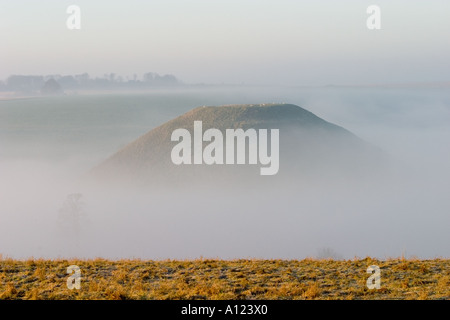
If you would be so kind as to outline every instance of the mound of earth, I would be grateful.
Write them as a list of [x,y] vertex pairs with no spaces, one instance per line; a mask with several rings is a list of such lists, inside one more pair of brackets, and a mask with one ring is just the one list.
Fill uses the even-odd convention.
[[[151,130],[136,140],[127,145],[91,171],[89,175],[104,181],[126,181],[137,184],[190,183],[197,181],[225,181],[237,182],[272,181],[283,179],[293,180],[309,177],[323,177],[336,174],[343,175],[368,170],[373,166],[379,156],[379,151],[344,128],[328,122],[301,107],[290,104],[254,104],[250,105],[201,106],[194,109]],[[267,130],[268,155],[276,149],[271,148],[272,129],[278,129],[279,137],[279,167],[275,174],[261,175],[261,168],[269,166],[262,164],[261,160],[251,164],[249,157],[254,146],[246,138],[245,163],[241,164],[227,164],[227,129],[241,129],[245,132],[253,129],[258,135],[258,143],[262,141],[260,129]],[[201,164],[195,164],[196,160],[194,155],[199,146],[195,144],[208,129],[217,129],[222,133],[223,157],[223,164],[205,164],[200,155]],[[178,129],[183,129],[184,134],[189,132],[192,141],[183,141],[191,146],[190,163],[175,164],[173,158],[174,149],[183,139],[175,139],[171,136]],[[201,142],[200,152],[206,152],[205,147],[220,137],[216,136]],[[194,130],[194,124],[201,122],[201,134]],[[260,143],[257,144],[254,155],[259,156]],[[236,157],[238,141],[235,140],[234,150]],[[184,150],[176,155],[185,156]],[[217,148],[211,155],[216,156]]]

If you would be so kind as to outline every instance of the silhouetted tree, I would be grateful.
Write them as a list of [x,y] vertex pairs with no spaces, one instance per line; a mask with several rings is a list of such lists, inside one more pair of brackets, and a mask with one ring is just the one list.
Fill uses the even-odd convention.
[[64,93],[61,86],[54,78],[47,80],[41,90],[41,94],[48,95],[56,95]]
[[58,81],[60,85],[64,88],[69,89],[78,87],[78,83],[73,76],[69,75],[68,76],[64,76],[59,79]]
[[85,204],[81,199],[83,194],[77,193],[74,194],[69,194],[63,204],[58,213],[58,225],[61,230],[62,231],[69,236],[78,236],[82,228],[83,223],[86,219]]

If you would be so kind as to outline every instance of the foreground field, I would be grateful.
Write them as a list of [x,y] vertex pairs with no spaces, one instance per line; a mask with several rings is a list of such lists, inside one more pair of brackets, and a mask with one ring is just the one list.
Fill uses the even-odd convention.
[[[89,260],[31,260],[21,261],[8,259],[0,261],[0,299],[443,299],[450,300],[450,259],[422,260],[393,259],[383,261],[367,258],[343,261],[306,259],[302,260],[182,260],[152,261],[130,260],[110,261],[101,259]],[[370,275],[366,269],[371,265],[378,265],[381,270],[381,288],[369,290],[365,284]],[[68,290],[67,283],[69,276],[66,269],[71,265],[77,265],[81,270],[81,289]]]

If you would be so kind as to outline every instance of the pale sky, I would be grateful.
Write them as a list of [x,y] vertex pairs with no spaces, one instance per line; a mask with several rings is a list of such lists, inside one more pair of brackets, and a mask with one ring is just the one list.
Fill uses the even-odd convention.
[[[88,72],[92,77],[114,72],[124,76],[141,75],[148,71],[173,74],[186,83],[226,83],[307,85],[397,83],[450,81],[450,2],[446,0],[415,1],[411,0],[380,1],[350,0],[339,1],[327,0],[316,1],[284,0],[129,0],[125,1],[85,0],[0,0],[0,80],[12,74],[76,74]],[[81,9],[81,30],[68,30],[66,26],[67,15],[66,10],[69,5],[78,5]],[[367,7],[374,4],[381,7],[381,30],[367,30]]]

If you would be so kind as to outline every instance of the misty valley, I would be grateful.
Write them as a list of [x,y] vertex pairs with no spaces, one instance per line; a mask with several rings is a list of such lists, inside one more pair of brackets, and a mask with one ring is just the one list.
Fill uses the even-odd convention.
[[[223,258],[301,258],[323,255],[342,258],[373,256],[383,258],[403,255],[423,258],[449,255],[449,224],[450,152],[447,147],[450,136],[450,93],[443,89],[368,88],[236,87],[177,88],[147,92],[117,92],[0,100],[0,240],[3,255],[15,258],[29,257],[62,258],[70,256],[149,259],[214,257]],[[233,135],[233,161],[228,156],[227,128]],[[241,165],[207,165],[234,162]],[[262,177],[263,169],[272,170]],[[279,155],[276,144],[279,138]]]

